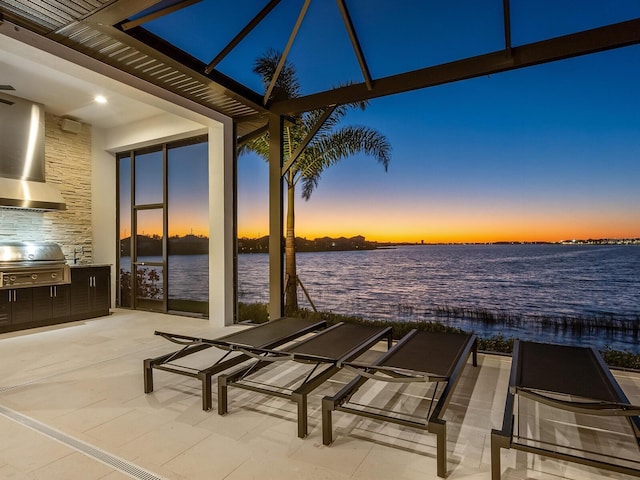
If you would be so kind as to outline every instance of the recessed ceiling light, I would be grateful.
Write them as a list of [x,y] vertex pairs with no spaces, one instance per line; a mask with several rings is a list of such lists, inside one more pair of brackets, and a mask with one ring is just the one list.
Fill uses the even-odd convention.
[[101,95],[97,95],[94,100],[98,103],[103,104],[107,103],[107,99],[103,96]]

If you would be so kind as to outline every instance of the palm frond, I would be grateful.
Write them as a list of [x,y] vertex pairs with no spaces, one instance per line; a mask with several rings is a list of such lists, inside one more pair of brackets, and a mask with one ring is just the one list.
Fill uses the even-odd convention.
[[343,159],[358,153],[363,153],[376,159],[387,170],[390,159],[391,147],[386,137],[374,129],[362,126],[346,126],[336,131],[329,135],[318,138],[317,142],[313,142],[312,148],[325,152],[325,161],[329,164],[334,164]]
[[[385,136],[371,128],[352,126],[340,127],[340,124],[349,111],[354,108],[365,109],[369,102],[363,101],[338,106],[319,128],[314,137],[305,150],[291,167],[289,181],[296,185],[300,179],[303,185],[302,197],[308,200],[318,184],[322,174],[326,168],[346,158],[359,153],[375,158],[387,171],[390,159],[391,147]],[[286,127],[283,137],[283,159],[286,163],[305,138],[315,127],[324,114],[323,109],[304,113],[297,118],[297,123]],[[272,99],[296,98],[302,95],[295,68],[286,61],[273,89]],[[271,49],[255,61],[254,72],[260,74],[266,91],[281,59],[281,53]],[[269,158],[269,133],[252,140],[239,147],[239,155],[251,151],[257,154],[267,162]]]
[[360,127],[346,126],[329,135],[325,135],[313,142],[308,148],[308,152],[300,158],[298,168],[303,178],[303,188],[302,195],[307,201],[318,184],[321,176],[325,169],[344,159],[359,153],[363,153],[376,159],[387,171],[391,154],[391,147],[386,137],[375,130],[367,127]]
[[[301,90],[296,70],[290,62],[286,61],[277,79],[270,98],[273,100],[282,100],[300,97]],[[253,71],[261,76],[265,92],[274,76],[282,55],[281,53],[274,49],[269,49],[255,61]]]

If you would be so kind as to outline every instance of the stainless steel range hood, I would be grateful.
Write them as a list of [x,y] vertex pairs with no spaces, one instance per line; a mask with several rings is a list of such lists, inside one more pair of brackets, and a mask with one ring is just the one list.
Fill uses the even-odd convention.
[[65,210],[66,206],[65,202],[60,192],[53,186],[46,183],[33,181],[4,178],[0,178],[0,207],[4,207],[41,210]]
[[45,134],[45,117],[44,106],[24,99],[0,93],[0,207],[46,210],[65,210],[66,206],[62,196],[55,186],[45,183],[45,156],[44,152]]

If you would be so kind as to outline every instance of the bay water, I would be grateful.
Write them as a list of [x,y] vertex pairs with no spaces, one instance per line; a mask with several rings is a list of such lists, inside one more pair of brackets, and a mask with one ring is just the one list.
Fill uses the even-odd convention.
[[[512,245],[421,245],[362,251],[297,253],[298,275],[318,310],[376,320],[417,321],[437,321],[485,336],[500,334],[509,337],[616,349],[640,354],[640,260],[640,245],[594,245],[516,244]],[[240,254],[238,260],[238,300],[245,303],[268,302],[268,254]],[[587,328],[577,328],[571,319],[587,319]],[[299,302],[302,307],[312,307],[300,290]],[[600,328],[622,324],[625,328]]]

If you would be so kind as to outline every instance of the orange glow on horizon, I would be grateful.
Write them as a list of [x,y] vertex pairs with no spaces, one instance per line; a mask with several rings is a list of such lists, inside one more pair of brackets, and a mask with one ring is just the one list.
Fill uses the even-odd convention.
[[[640,232],[627,230],[600,232],[592,230],[577,230],[564,229],[560,230],[549,230],[545,232],[523,232],[503,230],[482,232],[464,231],[445,231],[426,233],[406,232],[377,232],[355,231],[302,231],[296,232],[296,237],[311,239],[326,237],[336,238],[343,237],[349,238],[360,235],[369,241],[385,243],[491,243],[504,241],[525,242],[556,242],[575,239],[600,239],[609,238],[613,239],[634,238],[640,238]],[[268,232],[263,229],[259,231],[244,230],[239,232],[238,238],[257,238],[267,236]]]
[[[208,217],[202,213],[185,212],[184,214],[176,215],[171,215],[169,219],[169,229],[168,236],[173,237],[177,236],[182,237],[187,235],[204,236],[209,236],[209,232]],[[151,237],[162,235],[162,223],[160,209],[151,216],[139,215],[137,229],[139,234]],[[131,229],[129,217],[123,215],[121,219],[120,238],[128,238],[131,233]]]
[[[351,237],[359,235],[370,241],[398,243],[488,243],[504,241],[527,242],[556,242],[575,239],[640,238],[640,212],[631,205],[594,204],[589,205],[545,203],[534,204],[522,200],[518,202],[502,202],[493,200],[463,201],[452,198],[446,203],[391,201],[371,201],[366,209],[360,204],[324,202],[310,203],[299,202],[296,209],[296,236],[311,239],[323,237]],[[238,238],[258,238],[269,235],[268,212],[264,204],[253,204],[252,208],[238,213]],[[176,213],[170,217],[169,236],[181,236],[188,235],[209,236],[208,218],[204,216],[197,217],[189,212],[180,215]],[[156,235],[160,221],[156,220],[147,224],[138,223],[138,232],[147,235]],[[131,233],[122,228],[120,238],[126,238]]]
[[[323,237],[350,237],[361,235],[370,241],[400,243],[488,243],[504,241],[527,242],[554,242],[575,239],[628,238],[640,238],[640,221],[626,216],[615,218],[596,218],[587,214],[570,216],[558,215],[554,217],[540,214],[520,218],[514,217],[489,219],[480,217],[436,217],[408,222],[398,216],[386,222],[381,219],[360,218],[356,221],[340,220],[333,216],[330,221],[315,218],[308,221],[299,219],[296,226],[296,236],[311,239]],[[268,235],[268,225],[265,221],[251,225],[239,225],[238,237],[256,238]]]

